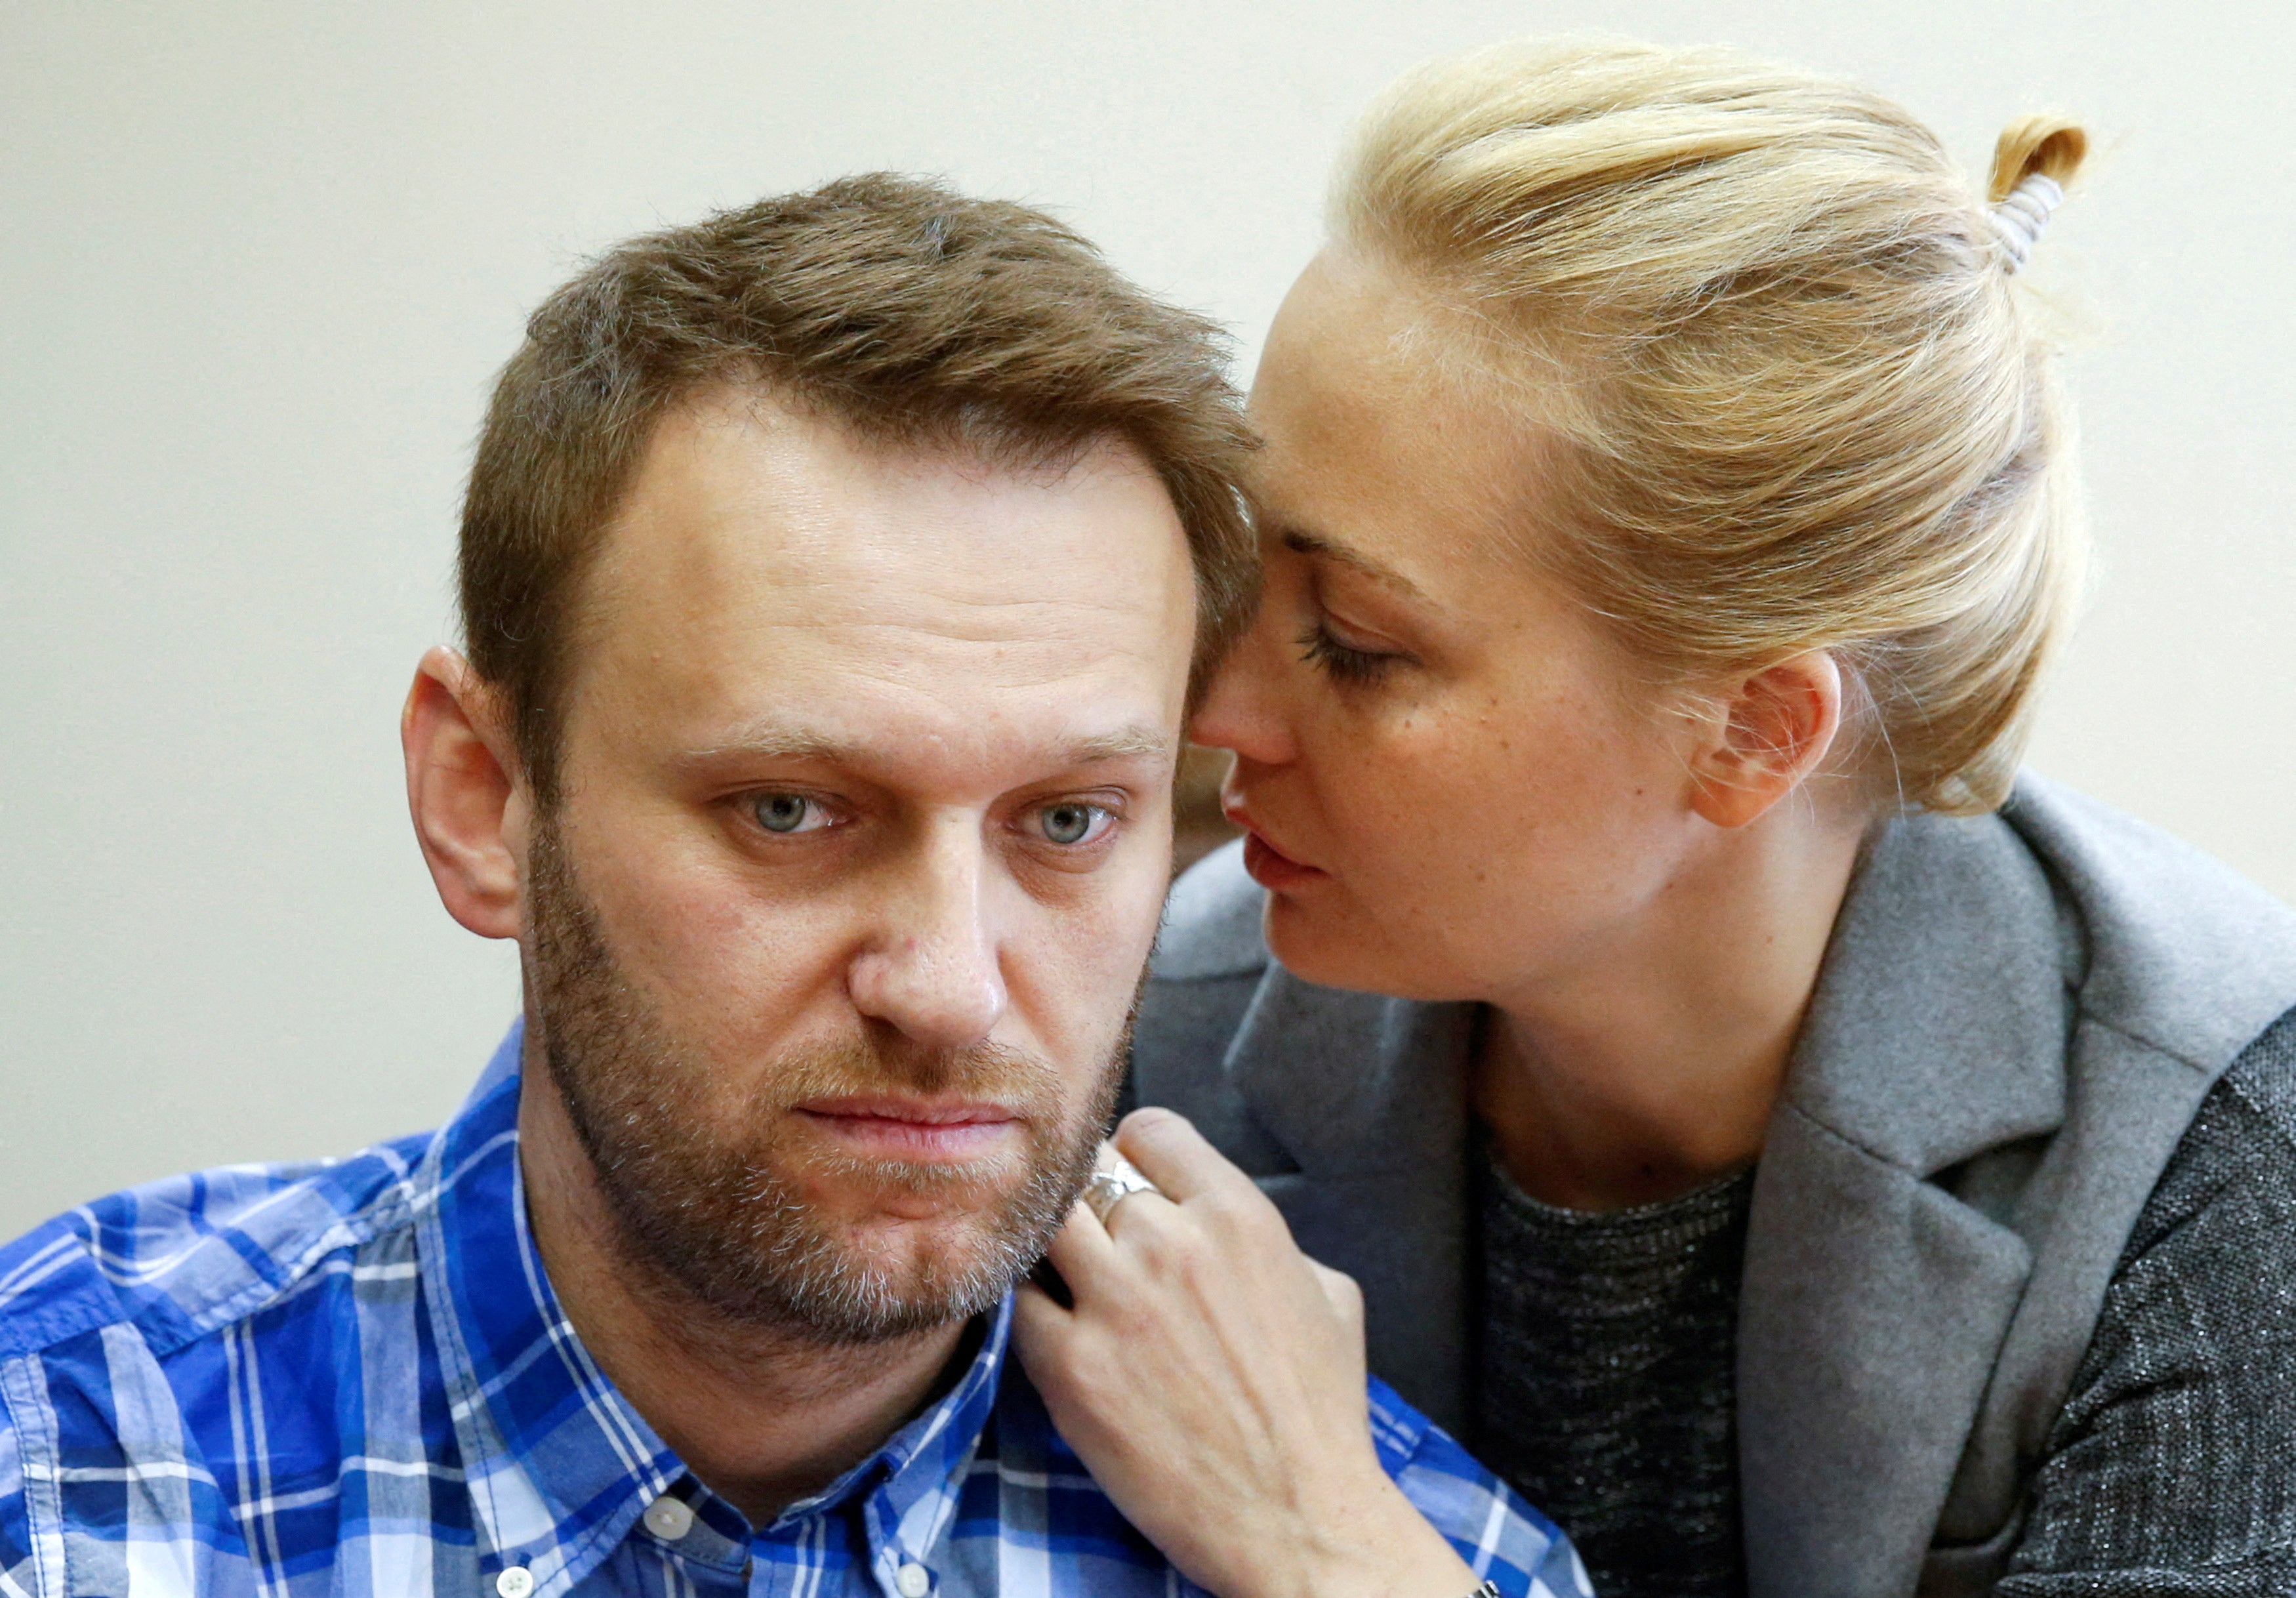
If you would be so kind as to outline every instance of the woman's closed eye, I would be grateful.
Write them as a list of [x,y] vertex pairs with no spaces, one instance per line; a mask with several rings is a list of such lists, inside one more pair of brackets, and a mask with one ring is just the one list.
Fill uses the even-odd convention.
[[1302,660],[1316,667],[1335,682],[1349,685],[1373,685],[1408,658],[1398,652],[1370,650],[1347,642],[1332,630],[1327,619],[1318,616],[1308,623],[1298,640]]

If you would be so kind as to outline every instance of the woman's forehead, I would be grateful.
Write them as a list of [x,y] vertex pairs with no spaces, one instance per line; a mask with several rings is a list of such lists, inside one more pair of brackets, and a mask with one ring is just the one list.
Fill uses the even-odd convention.
[[1398,319],[1403,304],[1374,293],[1356,294],[1345,282],[1318,285],[1309,298],[1286,305],[1281,337],[1272,337],[1252,396],[1253,420],[1267,442],[1250,471],[1266,526],[1350,553],[1433,591],[1457,564],[1519,563],[1526,541],[1558,508],[1541,503],[1554,479],[1555,438],[1486,388],[1438,369],[1428,342]]

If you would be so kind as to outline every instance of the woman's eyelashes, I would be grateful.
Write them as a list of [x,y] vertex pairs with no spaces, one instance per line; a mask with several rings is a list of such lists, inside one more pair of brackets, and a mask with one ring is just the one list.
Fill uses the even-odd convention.
[[1351,685],[1369,685],[1377,684],[1406,658],[1398,653],[1372,651],[1349,644],[1332,631],[1326,619],[1319,614],[1308,624],[1298,640],[1302,660],[1315,666],[1337,683]]

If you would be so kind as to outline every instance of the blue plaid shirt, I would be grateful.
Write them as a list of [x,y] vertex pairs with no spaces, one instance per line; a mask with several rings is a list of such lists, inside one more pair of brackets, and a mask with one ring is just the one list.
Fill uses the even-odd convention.
[[[890,1598],[1193,1593],[1105,1498],[1060,1437],[1007,1347],[1009,1299],[980,1332],[978,1351],[952,1389],[833,1484],[759,1528],[693,1477],[593,1363],[560,1309],[526,1226],[518,1160],[516,1029],[463,1109],[446,1128],[320,1166],[226,1168],[116,1194],[70,1212],[0,1251],[0,1594],[120,1598],[193,1594],[269,1598],[553,1598],[559,1594],[878,1594]],[[1506,1594],[1586,1598],[1585,1576],[1566,1542],[1441,1432],[1374,1381],[1370,1412],[1380,1458],[1415,1504]]]

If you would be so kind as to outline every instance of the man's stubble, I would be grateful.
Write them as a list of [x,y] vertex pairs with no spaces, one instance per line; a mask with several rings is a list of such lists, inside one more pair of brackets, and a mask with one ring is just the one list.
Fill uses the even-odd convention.
[[[1063,1113],[1060,1068],[1006,1045],[980,1045],[952,1051],[920,1049],[882,1025],[842,1048],[792,1051],[762,1076],[756,1097],[729,1112],[711,1110],[707,1093],[712,1062],[676,1038],[643,993],[620,971],[551,816],[537,820],[529,853],[529,915],[543,1061],[608,1201],[627,1263],[661,1278],[728,1322],[790,1330],[827,1345],[873,1344],[946,1325],[986,1311],[1042,1256],[1085,1182],[1114,1102],[1130,1034],[1130,1018],[1080,1110]],[[991,1100],[1016,1109],[1026,1120],[1025,1178],[1015,1190],[980,1194],[978,1216],[906,1257],[855,1239],[805,1200],[791,1166],[852,1191],[935,1196],[958,1209],[981,1184],[977,1173],[945,1165],[853,1158],[793,1145],[789,1107],[812,1100],[890,1091]]]

